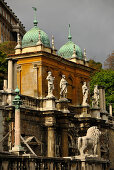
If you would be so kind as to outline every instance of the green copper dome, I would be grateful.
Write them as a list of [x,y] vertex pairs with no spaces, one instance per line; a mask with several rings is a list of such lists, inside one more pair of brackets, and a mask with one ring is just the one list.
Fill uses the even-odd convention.
[[73,54],[74,49],[74,45],[75,45],[76,53],[77,57],[81,59],[83,59],[83,54],[81,48],[77,45],[72,42],[72,38],[70,32],[70,24],[69,27],[69,31],[68,42],[59,49],[58,54],[58,55],[63,57],[67,59],[67,58],[71,58]]
[[[22,48],[31,46],[35,46],[37,43],[39,39],[39,29],[40,31],[40,35],[42,44],[47,47],[50,47],[50,42],[47,34],[37,26],[38,23],[36,19],[36,15],[34,21],[34,27],[27,32],[24,36],[22,40]],[[36,12],[37,9],[34,7],[33,8]]]
[[24,36],[22,42],[22,48],[31,46],[35,46],[39,39],[39,29],[40,31],[41,37],[41,41],[44,46],[49,47],[50,47],[50,42],[48,37],[46,33],[38,28],[39,27],[35,26],[27,32]]

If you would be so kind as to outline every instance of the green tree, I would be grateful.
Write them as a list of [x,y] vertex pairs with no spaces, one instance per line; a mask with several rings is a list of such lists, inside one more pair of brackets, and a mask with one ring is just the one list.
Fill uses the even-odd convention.
[[16,45],[16,42],[12,41],[6,41],[8,42],[4,42],[0,44],[0,89],[4,88],[3,87],[3,80],[6,79],[7,79],[7,72],[8,66],[7,59],[5,58],[7,58],[9,54],[14,54],[15,50],[14,49]]
[[3,80],[6,79],[7,79],[7,66],[8,68],[7,60],[6,59],[7,55],[0,51],[0,89],[2,89],[3,85]]
[[6,54],[9,55],[10,54],[14,54],[15,52],[14,47],[15,49],[16,43],[15,41],[7,41],[0,44],[0,51],[1,51]]
[[114,103],[114,70],[103,70],[103,68],[100,72],[96,72],[91,78],[90,87],[90,91],[91,95],[93,93],[94,85],[100,85],[105,87],[106,101],[106,106],[108,110],[108,107],[109,103]]

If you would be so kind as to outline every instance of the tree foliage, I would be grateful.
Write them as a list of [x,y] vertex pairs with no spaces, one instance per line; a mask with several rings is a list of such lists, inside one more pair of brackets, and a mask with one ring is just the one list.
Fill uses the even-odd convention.
[[114,70],[114,51],[111,55],[110,54],[106,60],[105,59],[104,65],[106,69],[110,69]]
[[12,41],[6,41],[8,42],[4,42],[0,44],[0,89],[2,89],[3,85],[3,80],[6,79],[7,79],[7,72],[8,66],[7,59],[6,59],[8,56],[8,54],[14,54],[15,50],[14,49],[16,45],[16,42]]
[[93,93],[94,85],[98,85],[103,86],[105,87],[106,101],[107,110],[108,108],[109,103],[114,103],[114,71],[112,70],[103,70],[103,68],[100,72],[96,72],[91,78],[90,86],[90,90],[91,94]]
[[10,54],[14,54],[15,52],[14,47],[15,49],[16,43],[15,41],[7,41],[0,44],[0,51],[6,54],[6,55]]
[[2,89],[3,84],[3,80],[7,78],[7,70],[8,64],[6,59],[7,55],[0,51],[0,89]]
[[95,69],[96,71],[100,71],[102,68],[102,64],[99,62],[93,61],[95,60],[90,59],[89,62],[89,67],[91,67]]

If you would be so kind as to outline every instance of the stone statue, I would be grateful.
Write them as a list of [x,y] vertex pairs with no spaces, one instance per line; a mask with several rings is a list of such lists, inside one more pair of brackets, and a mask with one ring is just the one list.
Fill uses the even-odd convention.
[[52,77],[52,74],[49,70],[48,75],[46,79],[48,80],[48,96],[46,97],[54,97],[53,94],[54,86],[54,82],[53,84],[55,77]]
[[82,105],[85,106],[89,105],[87,103],[89,90],[85,81],[82,87],[83,99]]
[[60,93],[60,97],[62,98],[66,98],[67,96],[67,87],[68,83],[65,78],[65,75],[62,75],[62,78],[60,82],[60,90],[61,88]]
[[92,126],[94,127],[90,127],[87,131],[87,132],[86,136],[80,137],[78,139],[78,148],[81,156],[88,155],[92,155],[97,156],[97,148],[99,140],[99,138],[101,134],[100,130],[96,127],[98,126]]
[[93,98],[92,105],[94,108],[98,108],[99,104],[99,92],[98,85],[95,85],[94,88],[94,94]]

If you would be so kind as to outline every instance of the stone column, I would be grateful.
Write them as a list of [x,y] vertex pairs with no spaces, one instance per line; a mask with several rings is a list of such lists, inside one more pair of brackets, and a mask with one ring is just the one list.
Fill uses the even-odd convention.
[[20,137],[21,133],[20,128],[20,109],[15,109],[15,146],[20,146]]
[[13,88],[13,63],[12,59],[9,59],[8,62],[8,89],[10,92]]
[[45,120],[45,124],[47,127],[48,134],[46,135],[48,135],[47,138],[47,156],[50,157],[55,157],[55,129],[54,131],[55,118],[53,117],[46,117]]
[[110,103],[109,106],[109,111],[111,117],[112,115],[112,103]]
[[105,93],[105,89],[103,89],[103,109],[106,110],[106,106]]
[[105,95],[104,92],[104,87],[103,86],[99,86],[99,93],[100,97],[99,95],[100,99],[100,106],[101,110],[104,110],[104,98],[105,100],[104,95]]
[[17,94],[17,96],[16,94],[14,101],[13,99],[13,103],[15,106],[15,143],[14,147],[13,147],[11,152],[15,152],[15,153],[19,154],[23,151],[25,150],[22,148],[20,138],[21,140],[21,132],[20,117],[20,106],[22,103],[20,99],[19,93],[19,89],[17,87],[15,91]]
[[48,152],[47,156],[50,157],[55,157],[55,136],[54,127],[48,127]]
[[62,141],[61,145],[62,143],[62,149],[61,147],[62,151],[62,157],[68,157],[68,133],[66,128],[63,128],[62,131],[62,135],[61,133],[62,137],[61,135],[62,139],[61,143]]

